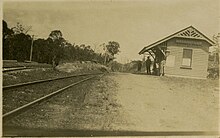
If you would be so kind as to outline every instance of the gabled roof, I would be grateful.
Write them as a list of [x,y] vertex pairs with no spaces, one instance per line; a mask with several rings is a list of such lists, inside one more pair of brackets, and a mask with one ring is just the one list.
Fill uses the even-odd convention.
[[214,45],[214,42],[199,31],[195,28],[192,26],[190,26],[177,32],[162,39],[145,47],[139,52],[139,54],[143,54],[145,51],[158,45],[170,39],[175,37],[186,38],[196,39],[203,40],[207,41],[210,45]]

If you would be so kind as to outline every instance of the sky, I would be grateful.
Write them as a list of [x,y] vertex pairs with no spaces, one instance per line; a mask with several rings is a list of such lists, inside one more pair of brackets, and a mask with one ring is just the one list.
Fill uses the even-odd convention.
[[59,30],[63,33],[63,37],[71,43],[91,45],[99,53],[102,49],[99,45],[104,43],[108,44],[108,41],[117,41],[120,45],[120,52],[116,57],[119,62],[124,63],[133,60],[140,60],[141,56],[137,54],[143,47],[174,33],[191,25],[193,26],[210,38],[215,34],[220,33],[219,26],[220,17],[219,10],[219,0],[159,0],[125,1],[105,0],[93,1],[95,0],[72,1],[68,0],[64,1],[54,1],[8,1],[3,3],[3,19],[7,22],[9,27],[16,26],[17,22],[18,22],[25,26],[31,26],[32,28],[29,34],[36,35],[37,38],[47,38],[51,31],[55,30]]

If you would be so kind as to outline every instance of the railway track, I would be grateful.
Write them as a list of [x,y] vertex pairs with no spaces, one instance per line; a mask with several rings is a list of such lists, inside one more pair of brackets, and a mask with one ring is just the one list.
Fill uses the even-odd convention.
[[[33,67],[19,66],[17,67],[4,67],[2,70],[3,73],[7,73],[19,71],[27,71],[28,69],[28,71],[32,70],[36,70],[41,68],[40,67],[39,68]],[[42,68],[43,69],[52,69],[50,68]]]
[[49,93],[43,96],[25,104],[7,112],[3,114],[3,120],[12,118],[29,109],[33,106],[38,104],[49,99],[58,94],[61,93],[67,89],[76,85],[80,84],[84,82],[92,79],[98,76],[102,77],[105,74],[98,73],[94,74],[86,74],[74,75],[66,77],[52,79],[42,80],[33,82],[23,83],[25,84],[14,85],[10,87],[6,87],[9,88],[14,88],[23,86],[27,86],[32,84],[36,84],[40,83],[45,82],[56,80],[65,79],[73,77],[89,76],[78,81],[72,83],[59,89]]
[[31,68],[23,66],[19,66],[15,67],[4,67],[2,71],[3,73],[8,72],[16,71],[21,70],[31,69]]
[[86,74],[80,74],[68,76],[55,78],[40,80],[39,80],[28,82],[16,84],[3,86],[3,90],[8,89],[19,87],[30,85],[41,83],[52,81],[64,79],[75,77],[83,76],[92,75],[97,75],[102,73],[91,74],[93,73],[88,73]]

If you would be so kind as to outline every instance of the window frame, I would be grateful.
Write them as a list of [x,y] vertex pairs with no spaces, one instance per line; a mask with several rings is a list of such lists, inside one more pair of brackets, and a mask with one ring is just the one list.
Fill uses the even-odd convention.
[[[182,52],[183,50],[182,56],[182,60],[181,67],[179,68],[188,69],[192,69],[192,63],[193,53],[193,49],[187,48],[183,48]],[[184,54],[184,50],[190,50],[191,52],[190,63],[189,67],[188,65],[183,65]],[[186,57],[185,59],[187,59]]]

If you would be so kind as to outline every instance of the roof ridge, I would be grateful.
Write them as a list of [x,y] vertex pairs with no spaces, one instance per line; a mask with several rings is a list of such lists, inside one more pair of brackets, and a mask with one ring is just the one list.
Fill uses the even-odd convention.
[[150,44],[150,45],[144,47],[139,53],[140,54],[142,54],[145,49],[151,47],[153,47],[157,44],[163,43],[163,42],[168,40],[174,37],[175,37],[175,35],[179,34],[179,33],[184,31],[190,28],[194,29],[196,31],[205,38],[207,42],[211,44],[211,45],[215,43],[210,39],[197,29],[191,25],[183,29],[181,29],[181,30],[174,33],[159,40],[155,42]]

